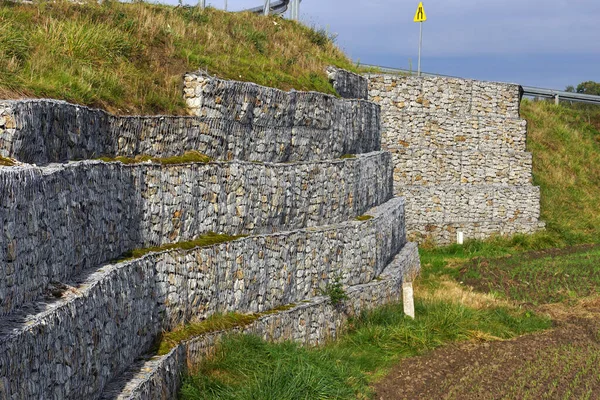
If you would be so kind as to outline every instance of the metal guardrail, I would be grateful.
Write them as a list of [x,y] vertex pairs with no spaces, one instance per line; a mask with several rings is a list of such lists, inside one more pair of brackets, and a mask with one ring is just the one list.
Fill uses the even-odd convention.
[[270,0],[266,0],[264,6],[260,6],[244,10],[245,12],[249,12],[268,15],[269,14],[274,14],[279,15],[285,13],[291,7],[291,18],[297,20],[299,17],[299,7],[301,0],[282,0],[271,2]]
[[600,105],[600,96],[590,95],[579,93],[570,92],[539,88],[534,87],[522,86],[525,96],[544,98],[554,98],[557,105],[561,101],[566,101],[583,103]]
[[[286,12],[291,7],[291,18],[295,20],[299,20],[300,8],[300,4],[302,0],[280,0],[272,2],[271,0],[265,0],[264,5],[244,10],[241,12],[249,12],[259,14],[270,15],[280,15]],[[198,4],[200,8],[206,8],[206,0],[199,0]],[[227,12],[227,0],[225,0],[224,8]]]
[[[540,88],[528,86],[522,86],[524,96],[542,98],[554,98],[557,105],[560,101],[566,101],[600,105],[600,96],[590,95],[579,93],[569,92],[551,89]],[[360,64],[360,66],[368,68],[376,68],[383,72],[398,74],[414,75],[416,71],[365,64]],[[453,76],[421,72],[421,76],[432,76],[451,77],[456,78]]]

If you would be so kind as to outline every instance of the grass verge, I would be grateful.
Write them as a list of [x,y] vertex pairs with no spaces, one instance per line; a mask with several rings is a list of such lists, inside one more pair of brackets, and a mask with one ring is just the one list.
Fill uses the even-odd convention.
[[476,309],[445,300],[416,300],[417,319],[405,318],[401,304],[390,305],[365,314],[353,321],[348,332],[337,341],[320,348],[305,348],[293,343],[270,344],[252,336],[238,335],[228,337],[217,349],[215,355],[198,367],[198,372],[186,379],[180,396],[184,399],[309,399],[326,398],[330,399],[367,398],[373,393],[370,384],[384,373],[387,368],[401,357],[407,357],[422,353],[453,341],[473,339],[509,338],[525,333],[547,328],[551,325],[548,319],[526,312],[501,307]]
[[159,163],[162,165],[168,165],[190,163],[207,163],[213,160],[212,158],[197,151],[186,151],[182,156],[162,157],[153,157],[146,155],[139,155],[135,157],[125,157],[121,156],[117,157],[100,157],[99,160],[106,162],[120,162],[124,164],[137,164],[145,162],[152,162]]
[[249,81],[282,89],[312,90],[336,94],[324,71],[328,64],[351,70],[356,69],[323,30],[315,30],[293,21],[274,16],[267,17],[246,13],[229,13],[211,8],[177,7],[140,2],[126,3],[108,0],[100,2],[41,1],[30,4],[8,1],[0,1],[0,98],[43,97],[60,99],[79,104],[102,108],[117,114],[186,114],[181,89],[182,74],[202,69],[222,78]]

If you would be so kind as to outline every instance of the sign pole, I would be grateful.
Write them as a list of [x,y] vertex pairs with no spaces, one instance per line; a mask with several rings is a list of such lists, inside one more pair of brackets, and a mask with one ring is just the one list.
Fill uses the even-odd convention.
[[422,42],[423,24],[423,22],[420,22],[420,33],[419,44],[418,63],[418,76],[421,76],[421,58]]
[[418,56],[418,72],[417,76],[421,76],[421,60],[422,46],[423,26],[423,22],[427,20],[424,8],[422,2],[420,2],[417,9],[416,14],[415,12],[414,22],[418,22],[420,25],[419,43]]

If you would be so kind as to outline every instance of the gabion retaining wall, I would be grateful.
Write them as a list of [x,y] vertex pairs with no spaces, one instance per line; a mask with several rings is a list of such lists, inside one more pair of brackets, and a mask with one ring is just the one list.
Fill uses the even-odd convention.
[[51,282],[60,282],[77,272],[115,258],[132,249],[189,240],[209,231],[233,234],[261,233],[341,222],[360,215],[368,209],[392,198],[391,168],[390,157],[388,153],[371,153],[351,159],[316,163],[262,164],[243,162],[223,162],[166,166],[155,164],[127,165],[97,161],[88,161],[44,167],[24,167],[0,168],[0,259],[6,260],[5,268],[0,268],[0,315],[4,315],[25,302],[34,299]]
[[[22,162],[39,164],[111,156],[133,156],[142,154],[163,157],[179,155],[189,150],[197,150],[215,159],[278,162],[321,160],[333,159],[345,154],[365,153],[380,150],[379,106],[366,101],[341,100],[334,97],[315,93],[285,92],[250,84],[212,79],[213,86],[227,85],[227,96],[212,98],[212,102],[231,101],[229,109],[223,110],[210,104],[208,97],[217,93],[204,93],[204,103],[198,108],[194,108],[197,117],[159,116],[114,116],[103,111],[53,100],[0,101],[0,156],[14,158]],[[270,106],[264,114],[257,105],[259,99]]]
[[425,148],[445,150],[502,152],[509,151],[515,151],[522,152],[526,151],[526,144],[527,124],[525,120],[495,116],[488,116],[458,115],[438,113],[403,112],[394,105],[388,106],[382,116],[382,129],[385,133],[382,137],[382,145],[387,151],[399,148]]
[[301,301],[316,295],[332,277],[340,273],[347,285],[367,283],[373,280],[405,245],[403,217],[404,199],[395,199],[368,212],[375,218],[363,222],[352,221],[337,225],[242,239],[209,247],[184,251],[178,250],[150,254],[139,259],[106,266],[82,275],[60,298],[37,302],[8,317],[0,318],[0,387],[6,398],[58,398],[65,399],[98,398],[107,383],[121,374],[134,359],[148,350],[156,334],[179,323],[223,311],[253,312]]
[[342,98],[359,99],[368,100],[368,80],[364,77],[358,74],[347,71],[336,67],[331,66],[326,69],[329,79],[338,93]]
[[397,301],[401,298],[401,285],[404,278],[418,272],[420,264],[416,243],[408,243],[382,273],[377,281],[351,286],[347,290],[348,299],[342,308],[333,307],[326,297],[316,297],[285,311],[262,317],[249,326],[207,334],[182,343],[167,355],[136,363],[121,377],[110,383],[102,396],[102,400],[117,399],[130,399],[143,400],[176,398],[181,382],[181,375],[188,369],[192,370],[208,356],[224,335],[235,333],[245,333],[257,335],[268,341],[292,340],[307,345],[317,345],[337,336],[343,329],[348,317],[384,304]]
[[494,234],[531,233],[544,226],[538,220],[540,215],[539,190],[532,186],[532,157],[526,150],[526,122],[518,118],[521,89],[518,85],[451,78],[366,74],[369,81],[369,98],[382,106],[382,149],[392,152],[394,167],[394,193],[407,198],[407,224],[409,237],[420,242],[430,240],[438,244],[448,244],[455,241],[457,230],[462,231],[467,239],[482,239]]
[[[405,274],[419,269],[416,245],[407,244],[403,198],[393,198],[393,167],[390,154],[380,152],[380,106],[364,100],[345,100],[317,93],[285,92],[246,83],[225,81],[199,74],[185,75],[184,94],[193,115],[188,117],[145,116],[123,117],[62,102],[47,100],[0,101],[0,156],[18,159],[17,167],[0,167],[0,260],[6,261],[0,268],[0,398],[96,399],[109,384],[108,393],[121,386],[137,358],[148,353],[159,332],[221,312],[256,313],[299,302],[290,311],[259,319],[250,329],[273,340],[292,339],[313,345],[335,334],[348,316],[330,307],[319,294],[338,275],[350,293],[349,314],[398,298],[398,288]],[[208,247],[151,253],[143,257],[110,264],[128,250],[189,240],[209,231],[252,236]],[[125,165],[117,162],[75,161],[102,156],[173,156],[194,149],[222,161],[164,166],[153,162]],[[150,388],[150,396],[174,396],[182,365],[179,360],[172,371],[167,363],[162,380],[173,382]],[[190,362],[197,359],[209,343],[200,338],[184,345]],[[352,84],[365,85],[365,79],[338,71],[351,89]],[[366,212],[374,218],[359,221],[354,218]],[[355,152],[354,158],[337,158]]]
[[479,81],[458,78],[436,77],[424,77],[372,74],[364,75],[369,81],[369,98],[384,108],[394,107],[410,113],[417,113],[486,116],[499,116],[509,118],[519,118],[519,106],[522,90],[519,85],[514,84]]
[[446,149],[416,148],[400,149],[392,150],[394,165],[394,181],[399,189],[407,185],[474,185],[501,184],[523,186],[531,185],[532,157],[530,153],[522,152],[503,152],[499,153],[488,151],[458,151]]

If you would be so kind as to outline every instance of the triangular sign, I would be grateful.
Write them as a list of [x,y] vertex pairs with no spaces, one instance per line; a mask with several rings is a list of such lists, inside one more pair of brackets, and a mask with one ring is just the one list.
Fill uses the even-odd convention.
[[420,2],[414,18],[414,22],[422,22],[426,21],[427,18],[425,12],[422,1]]

